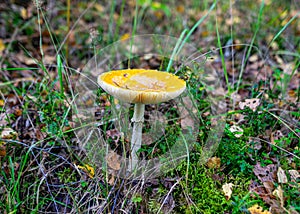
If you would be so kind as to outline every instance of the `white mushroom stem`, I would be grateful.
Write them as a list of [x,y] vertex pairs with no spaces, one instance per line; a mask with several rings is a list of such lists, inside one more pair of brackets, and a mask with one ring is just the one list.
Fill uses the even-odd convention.
[[133,129],[131,141],[131,162],[129,165],[129,171],[133,171],[135,168],[138,162],[138,158],[137,151],[141,148],[142,138],[142,131],[144,119],[144,115],[145,105],[141,103],[136,103],[134,107],[134,114],[132,119],[131,120],[133,123]]

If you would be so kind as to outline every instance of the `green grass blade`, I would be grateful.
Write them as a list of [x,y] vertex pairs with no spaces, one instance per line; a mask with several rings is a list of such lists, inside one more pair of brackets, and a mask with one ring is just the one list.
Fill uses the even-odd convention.
[[275,35],[270,43],[271,45],[282,33],[290,24],[292,22],[300,15],[300,12],[299,12],[293,16],[283,27],[279,32]]
[[62,98],[64,95],[63,77],[64,70],[61,58],[59,54],[57,56],[57,69],[59,78],[60,86],[60,92]]

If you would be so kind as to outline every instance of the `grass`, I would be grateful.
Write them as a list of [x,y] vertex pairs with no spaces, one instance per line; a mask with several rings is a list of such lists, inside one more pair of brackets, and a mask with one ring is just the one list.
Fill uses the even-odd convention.
[[[248,208],[256,204],[273,213],[300,213],[299,177],[293,177],[292,172],[299,172],[300,162],[299,125],[299,83],[295,77],[299,76],[299,12],[296,4],[271,1],[246,1],[241,4],[219,1],[193,1],[179,2],[160,1],[116,2],[101,4],[97,2],[70,4],[70,1],[57,1],[57,5],[35,1],[37,6],[10,4],[11,9],[1,11],[0,41],[5,44],[5,51],[1,51],[0,68],[0,160],[1,164],[0,185],[0,213],[9,213],[168,213],[249,213]],[[188,64],[182,65],[174,58],[151,56],[139,56],[123,62],[120,66],[149,66],[175,73],[187,81],[188,88],[187,93],[191,98],[191,107],[183,98],[159,105],[151,105],[146,108],[146,122],[144,132],[149,133],[155,129],[153,119],[159,122],[158,128],[163,127],[164,134],[148,145],[143,145],[140,155],[150,159],[165,153],[182,135],[185,159],[158,177],[145,180],[132,180],[118,176],[118,159],[103,164],[104,159],[98,149],[108,152],[108,147],[97,148],[96,152],[89,151],[83,142],[78,142],[79,131],[86,126],[96,133],[95,139],[106,139],[115,155],[129,155],[130,120],[134,106],[119,103],[100,89],[88,94],[77,94],[80,72],[85,72],[85,65],[100,49],[128,35],[137,35],[146,33],[170,35],[180,38],[180,42],[168,41],[172,44],[170,56],[176,56],[192,47],[200,51],[182,59]],[[258,165],[264,169],[272,164],[283,169],[288,182],[280,182],[277,173],[275,178],[265,177],[272,187],[268,189],[264,180],[255,174]],[[191,143],[185,136],[182,114],[179,110],[183,104],[192,117],[184,122],[198,123],[195,140]],[[203,161],[205,144],[214,140],[221,142],[210,150],[220,163],[212,166]],[[258,97],[260,103],[254,111],[251,106],[241,109],[238,103]],[[217,123],[225,129],[215,139],[210,134]],[[222,188],[229,183],[233,184],[231,197],[226,198]],[[122,53],[111,50],[113,57],[122,59]],[[16,135],[4,135],[7,127],[15,131]],[[98,70],[101,66],[102,55],[96,59]],[[233,125],[240,128],[239,134],[232,131]],[[225,106],[214,109],[216,101]],[[90,124],[99,123],[98,129],[94,129]],[[131,43],[129,50],[134,51],[135,45]],[[284,197],[274,194],[281,190]],[[156,53],[165,53],[163,48]],[[160,112],[156,118],[153,112]],[[78,126],[77,120],[84,122]],[[164,116],[164,122],[159,121]],[[258,187],[253,189],[256,182]]]

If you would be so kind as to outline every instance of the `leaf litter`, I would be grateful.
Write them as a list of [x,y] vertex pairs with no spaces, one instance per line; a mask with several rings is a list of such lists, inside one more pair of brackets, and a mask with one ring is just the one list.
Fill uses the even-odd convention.
[[[35,108],[33,103],[30,109],[30,113],[27,117],[22,105],[24,102],[23,98],[5,91],[5,99],[0,99],[0,107],[5,107],[5,112],[0,112],[0,126],[17,131],[20,142],[27,144],[28,146],[37,141],[41,142],[40,149],[45,149],[41,158],[45,162],[46,153],[51,156],[51,152],[69,160],[70,156],[64,151],[64,146],[54,144],[47,148],[49,133],[45,131],[45,124],[41,124],[37,123],[41,116]],[[261,184],[253,181],[250,186],[254,187],[253,191],[263,198],[266,203],[270,205],[273,210],[283,212],[282,208],[285,201],[284,192],[280,185],[284,186],[289,178],[294,182],[299,182],[299,170],[296,165],[293,170],[284,170],[280,167],[272,165],[264,166],[255,164],[254,173]],[[272,88],[276,85],[282,84],[282,80],[292,73],[294,69],[298,69],[293,62],[289,62],[288,57],[278,54],[274,56],[270,56],[271,66],[257,54],[252,54],[249,58],[243,78],[258,81],[262,80],[267,82],[270,78],[270,84],[266,83],[266,86]],[[9,46],[9,42],[15,40],[24,46],[28,51],[33,53],[33,57],[29,57],[24,51],[17,50],[8,60],[12,66],[19,67],[36,66],[35,58],[39,60],[38,46],[34,41],[39,41],[39,35],[35,28],[30,40],[23,32],[19,32],[16,38],[0,38],[0,55],[7,58],[6,48]],[[274,105],[273,109],[280,108],[292,110],[293,107],[282,101],[282,100],[296,104],[294,108],[299,109],[299,99],[297,95],[297,90],[299,87],[299,72],[295,72],[291,77],[286,92],[281,95],[281,100],[272,97]],[[32,78],[45,74],[41,71],[24,70],[24,71],[4,72],[9,79],[14,80],[15,87],[19,87],[26,82],[36,84],[38,78]],[[240,88],[234,98],[239,105],[234,107],[242,109],[249,107],[252,111],[256,111],[259,106],[262,105],[264,100],[246,99],[250,96],[249,91]],[[238,75],[239,69],[237,69],[238,60],[233,61],[227,60],[233,56],[237,60],[241,51],[241,46],[233,45],[233,53],[231,53],[231,48],[225,48],[226,61],[225,63],[229,76],[233,77]],[[49,33],[43,31],[43,48],[45,51],[45,62],[51,64],[55,63],[55,51],[51,46]],[[14,5],[11,11],[17,9],[20,13],[21,19],[26,20],[32,17],[35,9],[31,3],[24,6]],[[189,127],[193,127],[193,118],[189,117],[187,112],[191,107],[189,101],[183,101],[189,107],[180,109],[182,116],[180,123],[183,128]],[[199,46],[206,47],[208,42],[213,40],[206,29],[205,25],[194,33],[194,38],[205,38],[199,42]],[[270,136],[270,143],[275,144],[287,136],[285,131],[273,127]],[[185,5],[180,5],[176,8],[178,13],[185,11],[192,16],[199,19],[205,13],[197,11],[195,8],[189,8]],[[241,23],[242,12],[233,8],[234,19],[226,18],[224,28],[229,28],[229,25]],[[120,163],[118,154],[113,152],[107,157],[109,167],[113,169],[119,169]],[[165,15],[162,11],[150,11],[152,16],[160,21],[158,25],[158,29],[162,29],[170,23],[161,21]],[[116,144],[121,139],[121,134],[112,129],[107,134],[111,136]],[[91,11],[92,16],[98,15],[100,10],[102,14],[107,8],[99,4],[95,4],[96,10]],[[222,78],[223,70],[218,56],[219,61],[213,63],[218,73],[217,78]],[[70,64],[77,68],[82,66],[79,57],[75,56],[70,59]],[[84,19],[79,21],[79,28],[84,29],[90,25],[95,26]],[[6,29],[1,27],[0,31],[0,35],[12,35],[11,26]],[[170,210],[174,209],[174,201],[176,198],[170,195],[165,202],[169,201]],[[231,130],[237,139],[241,137],[239,132],[244,132],[240,129],[235,127]],[[257,206],[253,206],[253,213],[270,213]],[[280,77],[276,81],[272,76],[276,68],[281,69]],[[70,43],[73,47],[73,53],[83,48],[83,45],[79,44]],[[54,10],[49,10],[49,15],[55,17],[56,13],[58,20],[60,11]],[[128,26],[125,21],[131,23],[132,12],[127,14],[131,14],[124,18],[124,26]],[[144,139],[150,146],[154,141],[149,134],[147,138],[145,134]],[[277,51],[280,43],[276,41],[271,44],[271,49]],[[266,148],[262,140],[255,148],[260,151]],[[71,40],[81,33],[85,34],[80,30],[75,29]],[[227,94],[223,87],[215,92],[221,95]],[[238,122],[236,126],[246,121],[238,115],[236,118]],[[126,5],[125,10],[127,12],[134,8],[134,5]],[[109,185],[114,185],[116,177],[110,179]],[[64,30],[57,28],[55,34],[63,33]],[[56,72],[52,72],[51,81],[55,80]],[[103,32],[109,32],[108,27],[103,25]],[[243,43],[240,41],[230,41],[228,44]],[[289,15],[285,15],[282,19],[286,22]],[[75,152],[78,145],[71,145]],[[116,20],[119,14],[116,12],[113,17]],[[294,27],[299,34],[299,25]],[[129,32],[130,29],[122,29],[122,32]],[[59,169],[52,166],[49,171]],[[57,200],[62,201],[63,196],[59,196]],[[167,185],[166,189],[170,189],[173,185]],[[214,160],[218,163],[212,165],[219,167],[218,161]],[[155,119],[162,118],[159,114]],[[10,115],[14,115],[14,119],[10,118]],[[291,143],[292,146],[296,147],[295,143]],[[276,182],[281,184],[276,187]],[[187,20],[187,26],[191,22]],[[22,77],[31,78],[26,80]],[[108,102],[103,105],[109,106]],[[49,185],[56,185],[55,182]],[[164,184],[167,179],[163,179]],[[3,169],[8,170],[7,166]],[[17,3],[20,1],[12,1]],[[166,131],[162,128],[162,132]],[[34,160],[38,160],[39,156]],[[32,170],[37,166],[33,166]]]

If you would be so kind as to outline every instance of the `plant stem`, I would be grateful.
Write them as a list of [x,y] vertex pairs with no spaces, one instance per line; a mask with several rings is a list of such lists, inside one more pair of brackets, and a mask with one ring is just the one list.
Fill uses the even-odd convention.
[[132,119],[130,120],[134,123],[133,128],[132,136],[131,141],[131,161],[129,165],[129,171],[133,171],[136,166],[138,162],[138,158],[137,151],[141,148],[142,138],[142,130],[144,119],[144,115],[145,105],[140,103],[136,103],[134,107],[134,114]]

